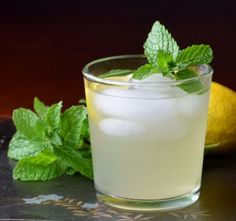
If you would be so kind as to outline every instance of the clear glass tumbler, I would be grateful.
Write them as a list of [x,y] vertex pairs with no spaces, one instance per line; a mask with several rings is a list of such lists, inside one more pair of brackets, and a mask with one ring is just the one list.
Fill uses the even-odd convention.
[[[146,58],[141,55],[128,55],[104,58],[94,61],[86,65],[83,70],[90,128],[95,187],[97,191],[97,196],[100,201],[115,207],[131,210],[151,211],[176,209],[190,205],[198,199],[201,182],[205,136],[207,120],[209,91],[213,70],[209,65],[203,65],[192,67],[199,76],[189,79],[176,81],[158,74],[153,75],[143,81],[132,80],[130,73],[146,62]],[[111,76],[115,73],[120,76]]]

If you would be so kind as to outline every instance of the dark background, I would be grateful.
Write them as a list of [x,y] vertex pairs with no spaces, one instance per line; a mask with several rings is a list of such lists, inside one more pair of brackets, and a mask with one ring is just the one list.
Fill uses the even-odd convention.
[[1,78],[0,97],[0,116],[10,116],[13,109],[21,106],[32,107],[33,96],[37,96],[49,104],[63,99],[65,107],[77,103],[79,99],[84,97],[81,69],[88,61],[106,56],[144,52],[142,46],[152,25],[155,20],[160,20],[170,31],[182,48],[192,44],[204,43],[211,45],[214,51],[214,60],[212,64],[214,71],[214,80],[236,90],[236,80],[234,68],[235,63],[236,29],[236,15],[234,1],[213,0],[163,1],[158,0],[152,1],[123,0],[117,1],[82,1],[78,0],[56,1],[12,1],[0,2],[0,74]]

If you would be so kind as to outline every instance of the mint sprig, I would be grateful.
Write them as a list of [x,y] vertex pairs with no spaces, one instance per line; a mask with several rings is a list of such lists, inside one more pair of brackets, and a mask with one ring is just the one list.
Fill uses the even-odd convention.
[[[132,77],[135,79],[141,80],[153,74],[162,73],[165,77],[165,75],[177,80],[181,80],[196,77],[197,73],[189,69],[189,66],[195,65],[206,64],[210,63],[213,58],[213,54],[212,50],[209,45],[193,45],[182,50],[179,50],[179,47],[176,42],[172,37],[168,30],[158,21],[153,24],[153,26],[144,45],[144,54],[146,55],[148,63],[140,67],[134,72]],[[195,92],[201,89],[203,86],[201,82],[196,80],[191,80],[180,85],[180,88],[189,93]]]
[[154,66],[157,65],[157,54],[159,50],[161,50],[165,51],[173,56],[175,59],[179,51],[179,47],[176,42],[172,37],[168,30],[158,21],[157,21],[153,24],[151,32],[148,34],[148,38],[144,44],[144,53],[146,56],[149,63]]
[[87,108],[83,105],[73,106],[65,111],[64,113],[61,112],[62,102],[60,102],[49,107],[44,105],[38,98],[35,98],[34,103],[35,112],[24,108],[19,108],[13,112],[13,120],[17,130],[9,145],[8,156],[13,159],[18,160],[13,172],[14,179],[19,179],[24,181],[37,180],[48,180],[66,174],[74,174],[76,171],[87,177],[92,178],[93,176],[88,126],[87,117]]

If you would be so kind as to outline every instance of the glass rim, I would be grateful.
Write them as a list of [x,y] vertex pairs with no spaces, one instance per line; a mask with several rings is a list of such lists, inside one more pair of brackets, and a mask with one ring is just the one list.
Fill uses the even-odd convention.
[[186,79],[170,81],[168,80],[163,81],[148,82],[150,81],[141,82],[143,81],[137,82],[126,82],[117,80],[113,80],[99,77],[94,75],[89,71],[89,67],[96,64],[107,61],[111,60],[122,59],[142,58],[146,58],[147,57],[143,54],[129,54],[125,55],[119,55],[106,57],[94,60],[88,63],[83,67],[82,71],[83,75],[87,80],[98,83],[106,85],[121,86],[146,86],[163,85],[161,86],[168,85],[178,85],[178,84],[194,80],[200,80],[209,77],[213,74],[213,68],[208,64],[195,65],[199,67],[204,66],[208,68],[208,72],[207,70],[206,73],[204,73],[195,77],[190,78]]

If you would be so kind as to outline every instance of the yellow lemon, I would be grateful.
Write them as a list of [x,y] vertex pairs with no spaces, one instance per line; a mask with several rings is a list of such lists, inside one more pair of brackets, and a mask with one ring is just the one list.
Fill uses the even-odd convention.
[[213,82],[211,86],[210,100],[209,104],[208,119],[207,131],[206,140],[206,147],[212,147],[217,146],[215,150],[223,151],[228,150],[234,147],[236,148],[236,93],[232,90],[218,83]]

